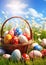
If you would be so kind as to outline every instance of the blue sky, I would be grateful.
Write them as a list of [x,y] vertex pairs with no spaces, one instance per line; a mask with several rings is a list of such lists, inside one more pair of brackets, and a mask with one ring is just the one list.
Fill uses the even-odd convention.
[[17,16],[15,15],[19,16],[23,16],[22,17],[29,20],[30,21],[32,20],[30,19],[35,19],[35,21],[39,23],[39,22],[43,22],[41,20],[45,21],[46,19],[46,0],[0,0],[0,22],[3,22],[8,18],[12,16]]

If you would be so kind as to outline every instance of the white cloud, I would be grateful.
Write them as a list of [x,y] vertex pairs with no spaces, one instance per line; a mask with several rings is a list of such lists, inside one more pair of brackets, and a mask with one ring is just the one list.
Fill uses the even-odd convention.
[[27,14],[26,16],[27,20],[29,17]]
[[2,14],[5,14],[5,11],[2,10]]
[[45,18],[41,18],[42,21],[46,21],[46,16]]
[[31,8],[29,8],[29,12],[31,15],[31,16],[35,17],[39,17],[39,18],[43,17],[43,14],[42,13],[38,13],[35,9]]
[[3,16],[7,19],[8,18],[7,15]]
[[25,11],[25,9],[28,5],[24,3],[19,0],[16,0],[12,1],[10,3],[6,4],[6,6],[11,13],[14,14],[25,14],[24,9]]

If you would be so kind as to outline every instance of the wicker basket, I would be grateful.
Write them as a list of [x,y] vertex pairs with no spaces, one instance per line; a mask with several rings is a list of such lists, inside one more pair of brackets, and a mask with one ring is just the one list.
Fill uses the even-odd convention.
[[[11,53],[13,50],[18,49],[22,52],[20,53],[24,53],[28,51],[30,47],[30,46],[32,43],[31,39],[32,41],[32,30],[28,21],[19,16],[16,16],[12,17],[6,20],[3,24],[1,28],[1,34],[2,42],[1,40],[2,44],[3,47],[6,51]],[[28,43],[26,44],[17,44],[19,45],[12,44],[14,45],[8,44],[8,45],[3,43],[5,42],[3,41],[4,39],[3,34],[3,30],[4,26],[6,23],[7,22],[11,19],[13,18],[19,18],[23,20],[25,21],[23,22],[26,22],[28,24],[30,32],[30,39]]]

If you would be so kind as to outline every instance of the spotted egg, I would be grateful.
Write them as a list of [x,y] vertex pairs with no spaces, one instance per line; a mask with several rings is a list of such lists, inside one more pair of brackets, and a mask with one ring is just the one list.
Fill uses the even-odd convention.
[[18,62],[21,58],[21,54],[20,50],[17,49],[13,51],[11,55],[12,60],[15,61],[17,60]]
[[28,39],[23,35],[19,35],[19,37],[18,38],[20,43],[27,43],[28,41]]
[[14,31],[14,35],[16,36],[17,34],[17,36],[21,34],[22,34],[22,30],[20,28],[16,28]]
[[29,55],[25,53],[22,54],[22,60],[23,58],[26,62],[26,60],[30,60]]

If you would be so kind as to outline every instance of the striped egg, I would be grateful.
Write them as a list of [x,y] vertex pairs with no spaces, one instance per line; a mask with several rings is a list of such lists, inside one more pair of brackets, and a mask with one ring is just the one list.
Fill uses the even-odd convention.
[[30,52],[29,53],[30,58],[34,58],[37,57],[35,58],[42,57],[42,53],[40,51],[36,50],[33,50]]

